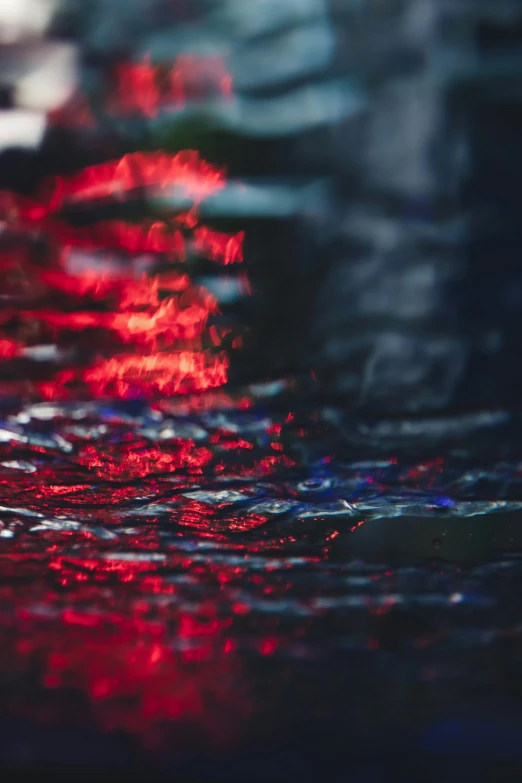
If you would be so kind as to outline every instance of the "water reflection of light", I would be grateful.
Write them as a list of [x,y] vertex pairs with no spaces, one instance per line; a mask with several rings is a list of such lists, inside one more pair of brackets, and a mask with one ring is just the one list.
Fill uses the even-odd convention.
[[[19,237],[26,250],[14,264],[10,260],[11,276],[34,283],[31,292],[21,283],[9,290],[0,322],[0,356],[4,361],[29,356],[26,349],[44,346],[62,346],[71,363],[66,369],[58,365],[46,380],[36,380],[32,387],[48,400],[80,391],[91,395],[144,396],[193,392],[221,386],[227,381],[229,358],[221,343],[230,330],[208,320],[220,315],[217,298],[210,291],[192,282],[187,263],[200,257],[224,266],[242,262],[244,233],[226,234],[201,224],[199,212],[200,203],[226,186],[226,170],[205,161],[196,150],[183,150],[173,154],[161,151],[138,152],[43,181],[31,197],[1,193],[7,237]],[[228,93],[231,86],[222,62],[209,58],[202,60],[188,55],[178,58],[171,68],[151,66],[150,62],[117,66],[111,106],[118,111],[132,110],[147,115],[161,102],[176,98],[173,84],[183,84],[183,94],[195,95],[201,85]],[[145,218],[132,222],[123,219],[97,220],[81,227],[63,215],[66,210],[143,200],[168,188],[177,191],[187,206],[162,220]]]
[[178,56],[172,65],[152,64],[149,56],[139,63],[121,63],[115,68],[113,76],[113,85],[108,98],[108,112],[122,115],[137,113],[150,117],[155,117],[161,108],[170,106],[181,107],[189,100],[199,100],[216,94],[227,96],[232,95],[232,80],[226,69],[223,59],[219,56],[197,57],[191,54],[183,54]]

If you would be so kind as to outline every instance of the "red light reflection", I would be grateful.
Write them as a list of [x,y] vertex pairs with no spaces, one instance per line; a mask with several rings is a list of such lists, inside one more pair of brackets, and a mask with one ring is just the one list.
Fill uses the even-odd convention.
[[[0,192],[0,259],[2,306],[0,317],[1,390],[14,399],[11,375],[22,399],[72,400],[75,405],[43,405],[10,417],[2,436],[0,468],[0,692],[6,713],[37,723],[127,733],[151,748],[172,747],[171,736],[193,741],[195,750],[237,742],[255,700],[240,669],[242,645],[268,656],[277,655],[284,632],[269,626],[238,588],[252,583],[261,597],[284,595],[289,578],[273,563],[274,553],[285,547],[283,534],[275,540],[241,540],[242,534],[257,535],[271,515],[256,507],[260,478],[265,490],[296,463],[285,452],[279,424],[266,433],[236,431],[212,424],[177,421],[207,411],[248,410],[255,401],[245,394],[239,399],[219,388],[227,382],[229,363],[225,337],[237,348],[242,340],[221,322],[217,298],[190,278],[202,257],[221,266],[243,262],[244,233],[228,234],[200,223],[200,202],[226,187],[226,170],[206,161],[193,149],[171,154],[162,151],[134,153],[45,181],[30,197]],[[211,95],[231,96],[232,82],[221,59],[182,55],[172,66],[124,63],[116,69],[107,103],[114,114],[155,116],[159,110]],[[190,203],[166,219],[98,219],[80,226],[72,220],[94,203],[97,209],[145,197],[167,187]],[[92,129],[97,123],[85,99],[79,95],[50,117],[51,123]],[[153,398],[148,406],[113,404],[113,398]],[[266,548],[273,564],[262,569],[256,558]],[[221,548],[212,556],[197,549],[200,542]],[[210,497],[189,494],[211,481]],[[105,398],[99,406],[77,400]],[[248,280],[240,274],[241,290],[248,292]],[[146,407],[147,415],[132,413]]]
[[162,64],[153,65],[149,56],[139,63],[120,63],[115,69],[112,77],[113,87],[109,92],[108,109],[111,114],[126,115],[135,113],[154,118],[161,108],[172,106],[180,109],[190,100],[197,100],[218,95],[230,98],[233,90],[232,79],[226,68],[223,58],[219,56],[200,57],[190,54],[181,54],[170,67]]
[[[229,330],[207,322],[210,316],[219,316],[218,302],[210,292],[191,283],[189,275],[178,267],[185,263],[190,249],[221,265],[242,262],[244,232],[233,235],[218,232],[199,224],[198,203],[226,185],[225,171],[206,162],[195,151],[187,150],[175,154],[138,152],[43,183],[33,199],[4,192],[0,198],[10,233],[23,232],[24,242],[46,243],[46,265],[38,264],[30,247],[16,258],[6,254],[7,266],[42,285],[23,290],[24,299],[5,307],[0,320],[5,331],[16,320],[16,340],[9,333],[0,334],[0,358],[7,359],[19,356],[29,338],[33,344],[71,345],[71,336],[90,330],[98,348],[88,368],[59,370],[52,379],[37,383],[38,390],[47,400],[62,396],[78,385],[94,395],[114,394],[123,396],[188,393],[218,387],[227,382],[228,357],[222,348],[222,339]],[[153,221],[131,224],[121,220],[99,221],[85,227],[74,226],[58,215],[63,207],[84,202],[128,199],[132,192],[170,186],[178,189],[194,202],[191,210],[169,221]],[[57,295],[70,297],[68,306],[48,306]],[[110,334],[107,345],[109,357],[99,335]],[[96,268],[95,254],[102,251],[100,272]],[[162,272],[153,272],[161,260]],[[192,244],[186,233],[192,231]],[[30,307],[19,306],[25,300]]]
[[230,235],[213,231],[203,225],[195,230],[194,234],[197,251],[206,256],[213,261],[217,261],[226,265],[235,263],[239,263],[243,261],[243,252],[244,232],[240,232],[235,235]]
[[102,395],[109,393],[124,397],[141,388],[167,395],[199,391],[224,385],[227,380],[228,358],[224,352],[216,355],[201,351],[197,352],[185,352],[174,354],[155,354],[148,356],[125,354],[111,358],[85,371],[83,376],[85,380],[96,393]]
[[184,150],[172,155],[161,151],[130,153],[117,160],[87,167],[72,175],[56,177],[44,183],[37,195],[37,200],[49,213],[58,211],[64,205],[100,199],[120,200],[133,191],[141,189],[151,190],[172,187],[178,188],[185,197],[198,203],[226,185],[225,171],[204,161],[196,150]]

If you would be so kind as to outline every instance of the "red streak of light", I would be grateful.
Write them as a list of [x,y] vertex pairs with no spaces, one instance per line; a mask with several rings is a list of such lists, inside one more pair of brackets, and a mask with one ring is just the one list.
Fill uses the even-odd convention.
[[48,219],[38,224],[38,232],[44,230],[46,234],[68,248],[75,247],[94,249],[119,249],[135,255],[143,253],[155,253],[166,254],[178,261],[185,261],[185,250],[183,237],[180,230],[174,230],[166,224],[158,221],[149,225],[130,224],[124,221],[109,221],[99,222],[85,228],[73,227],[63,221]]
[[[152,152],[137,152],[128,154],[119,159],[88,167],[72,175],[57,177],[45,182],[36,201],[45,206],[47,213],[55,212],[67,204],[99,199],[122,199],[126,193],[138,189],[153,189],[171,186],[179,187],[188,199],[192,199],[197,203],[225,187],[226,181],[225,171],[204,161],[196,150],[184,150],[172,155],[160,150]],[[42,215],[38,214],[34,219],[41,219]]]
[[175,300],[171,298],[158,305],[160,306],[152,313],[148,312],[131,313],[125,312],[111,315],[108,323],[109,327],[117,331],[125,342],[136,342],[141,341],[155,345],[160,334],[164,339],[192,339],[202,334],[209,314],[211,310],[210,306],[199,305],[195,303],[181,310]]
[[43,282],[52,288],[72,296],[97,298],[102,299],[112,295],[117,295],[118,290],[124,287],[124,283],[120,280],[93,272],[87,272],[80,275],[71,275],[58,270],[46,269],[40,272],[40,277]]
[[138,385],[167,394],[198,391],[223,385],[227,381],[228,358],[224,351],[216,355],[208,351],[194,352],[187,351],[176,354],[156,354],[148,356],[140,356],[129,354],[118,355],[84,371],[83,378],[96,393],[103,394],[114,387],[124,397],[132,387]]
[[116,300],[121,311],[139,307],[159,307],[159,291],[179,293],[188,289],[191,285],[189,276],[180,272],[174,271],[164,275],[148,278],[144,275],[139,279],[130,279],[126,276],[111,276],[90,272],[77,275],[70,275],[65,272],[54,270],[45,270],[40,273],[41,280],[53,288],[73,296],[95,298],[99,300],[108,298]]
[[[78,228],[53,218],[38,220],[37,226],[31,218],[24,226],[29,231],[36,229],[39,234],[43,231],[67,248],[78,247],[91,249],[116,248],[135,255],[143,253],[153,253],[164,254],[179,262],[185,262],[185,242],[182,233],[163,222],[157,221],[149,225],[131,224],[124,221],[109,221],[99,222],[85,228]],[[229,234],[213,231],[205,226],[201,226],[194,231],[195,248],[197,252],[215,262],[225,265],[243,262],[243,254],[244,232]],[[18,222],[21,228],[24,224],[23,219]]]
[[119,64],[114,73],[115,86],[109,95],[108,102],[109,111],[114,114],[129,114],[138,113],[151,118],[156,117],[160,108],[171,103],[181,109],[189,99],[197,99],[217,92],[227,97],[231,97],[233,90],[232,76],[227,72],[223,59],[219,56],[207,57],[199,57],[189,54],[179,55],[171,67],[167,68],[163,65],[152,65],[148,55],[141,63],[127,63]]
[[92,487],[88,484],[72,484],[70,485],[46,485],[40,488],[41,496],[60,496],[83,491],[89,491]]
[[195,230],[194,234],[196,250],[203,255],[208,256],[211,260],[220,262],[225,265],[243,262],[243,255],[244,231],[234,235],[213,231],[203,225]]
[[247,441],[242,439],[235,440],[223,441],[219,443],[220,448],[227,450],[248,449],[250,450],[253,449],[253,444]]
[[229,361],[227,354],[223,351],[216,354],[205,351],[182,351],[178,353],[157,353],[150,355],[119,354],[83,371],[63,370],[56,373],[52,381],[38,382],[37,387],[44,398],[50,400],[68,398],[71,393],[69,385],[73,388],[77,384],[87,383],[92,393],[98,395],[116,394],[121,397],[126,397],[137,392],[149,397],[159,393],[167,395],[192,393],[222,386],[227,382]]
[[[217,311],[217,305],[213,296],[202,288],[193,287],[177,298],[170,297],[158,305],[153,311],[135,312],[126,311],[114,313],[81,312],[65,313],[53,311],[18,312],[22,316],[29,319],[38,319],[56,329],[82,330],[88,328],[105,328],[115,331],[124,342],[142,342],[156,346],[159,336],[165,340],[192,339],[202,334],[209,315]],[[158,292],[153,290],[137,292],[146,300],[147,293],[152,298]]]
[[190,279],[187,275],[174,271],[167,274],[147,279],[145,276],[141,280],[135,281],[126,281],[121,291],[120,308],[124,310],[134,307],[143,306],[150,306],[154,307],[159,306],[159,302],[158,295],[160,291],[166,291],[179,293],[190,288],[191,284]]

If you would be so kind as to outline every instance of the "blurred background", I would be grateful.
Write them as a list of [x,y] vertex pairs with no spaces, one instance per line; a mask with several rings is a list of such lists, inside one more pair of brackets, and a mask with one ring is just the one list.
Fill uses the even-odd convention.
[[150,775],[175,781],[365,781],[519,780],[522,773],[520,648],[522,568],[521,338],[522,5],[514,0],[196,0],[0,0],[0,770],[39,778],[44,770],[59,779]]
[[[201,219],[215,232],[241,237],[245,264],[218,270],[200,243],[192,252],[195,276],[219,301],[223,324],[242,333],[231,356],[230,376],[234,383],[314,375],[318,391],[371,414],[407,414],[518,405],[521,378],[516,359],[520,322],[519,221],[520,133],[519,80],[520,10],[517,2],[483,3],[394,0],[388,3],[315,0],[236,2],[164,2],[60,3],[28,1],[15,12],[6,2],[3,41],[2,188],[29,196],[46,180],[140,151],[195,149],[207,161],[226,170],[227,185],[201,204]],[[102,220],[169,221],[188,206],[172,186],[134,188],[111,205],[105,196],[87,193],[59,207],[67,224],[91,225]],[[57,334],[33,335],[32,341],[54,341]]]
[[[520,325],[519,222],[519,80],[520,10],[516,1],[494,4],[416,0],[381,3],[314,0],[242,3],[214,2],[59,3],[28,1],[15,12],[6,4],[3,38],[2,188],[29,195],[45,180],[139,151],[194,149],[207,161],[226,169],[227,184],[202,205],[202,217],[215,232],[243,237],[246,265],[217,272],[198,245],[195,274],[220,301],[224,323],[243,326],[241,347],[231,361],[234,382],[314,374],[321,391],[359,409],[381,414],[518,405],[520,377],[516,355]],[[63,220],[89,225],[103,217],[133,221],[170,220],[187,206],[165,182],[158,193],[150,185],[108,204],[106,196],[84,194],[77,205],[62,204]]]

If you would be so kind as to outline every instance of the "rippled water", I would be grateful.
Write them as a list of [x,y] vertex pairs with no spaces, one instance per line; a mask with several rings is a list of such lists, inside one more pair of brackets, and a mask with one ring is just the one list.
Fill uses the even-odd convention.
[[[366,780],[383,780],[411,758],[438,758],[478,756],[485,765],[500,753],[519,754],[515,739],[519,703],[516,682],[522,615],[517,595],[522,579],[518,510],[522,506],[520,465],[502,433],[519,426],[502,414],[482,414],[479,419],[439,422],[430,446],[430,422],[359,423],[339,409],[313,405],[281,385],[247,390],[146,402],[4,403],[0,453],[0,687],[2,707],[0,754],[3,762],[54,762],[59,768],[129,768],[135,764],[218,780],[250,779],[314,778],[326,765],[341,781],[345,762]],[[474,426],[477,457],[472,465],[460,440]],[[503,454],[491,454],[491,436],[504,443]],[[371,444],[377,429],[379,447]],[[473,745],[484,734],[481,749]]]

